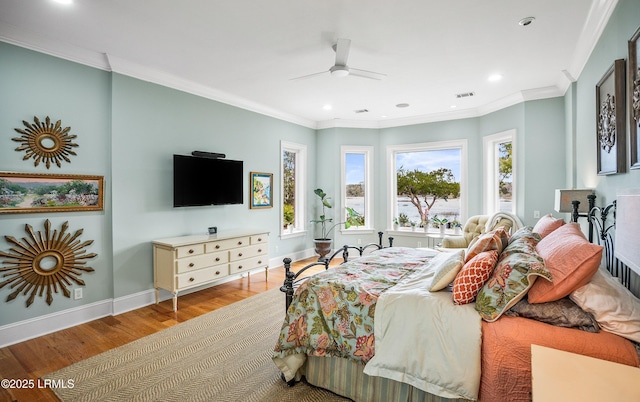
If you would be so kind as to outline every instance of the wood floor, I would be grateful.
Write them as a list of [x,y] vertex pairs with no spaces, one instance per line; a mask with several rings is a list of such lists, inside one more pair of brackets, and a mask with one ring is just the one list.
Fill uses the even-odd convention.
[[[243,299],[282,285],[284,278],[284,267],[270,269],[267,282],[264,273],[256,272],[251,275],[250,280],[246,277],[179,297],[177,313],[172,311],[172,301],[168,300],[115,316],[106,317],[7,347],[0,349],[0,379],[34,380],[34,389],[5,389],[0,386],[0,402],[13,402],[58,401],[57,397],[47,388],[39,388],[38,379],[44,375],[103,352],[122,345]],[[308,259],[293,264],[293,270],[315,260]],[[313,267],[308,274],[319,271],[322,267]],[[282,304],[274,307],[284,309],[284,294]]]

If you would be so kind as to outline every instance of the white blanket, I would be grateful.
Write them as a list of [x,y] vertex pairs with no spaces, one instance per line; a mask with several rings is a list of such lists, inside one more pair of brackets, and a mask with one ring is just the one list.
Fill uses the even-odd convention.
[[405,281],[393,287],[381,295],[377,302],[374,322],[375,344],[375,355],[366,365],[364,371],[367,375],[384,377],[409,384],[424,391],[447,398],[465,398],[477,401],[480,381],[481,349],[481,320],[473,304],[458,306],[453,304],[451,293],[446,290],[432,293],[428,291],[433,275],[434,260],[425,269],[417,272]]

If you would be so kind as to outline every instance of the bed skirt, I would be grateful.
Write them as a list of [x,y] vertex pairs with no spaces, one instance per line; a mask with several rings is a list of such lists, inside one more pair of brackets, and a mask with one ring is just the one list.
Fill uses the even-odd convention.
[[333,357],[320,357],[308,356],[304,370],[307,382],[358,402],[371,401],[425,402],[469,402],[465,399],[450,399],[433,395],[404,383],[399,382],[381,377],[372,377],[363,373],[364,366],[350,360]]

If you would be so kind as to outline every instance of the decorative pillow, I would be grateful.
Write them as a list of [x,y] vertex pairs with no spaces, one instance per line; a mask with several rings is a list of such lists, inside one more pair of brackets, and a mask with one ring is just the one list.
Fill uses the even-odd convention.
[[478,254],[465,264],[454,280],[452,295],[454,303],[458,305],[467,304],[474,301],[479,291],[490,276],[495,266],[498,259],[498,252],[495,250],[489,250]]
[[507,245],[509,240],[509,236],[508,233],[504,227],[499,228],[488,232],[477,237],[475,242],[472,243],[467,249],[465,260],[467,262],[477,255],[484,251],[495,250],[500,254]]
[[560,227],[565,224],[564,220],[553,217],[552,214],[547,214],[538,220],[533,228],[533,232],[538,233],[543,238],[552,232]]
[[432,260],[432,264],[434,264],[434,270],[435,274],[432,280],[429,291],[433,292],[438,291],[443,289],[453,282],[457,274],[462,268],[464,264],[463,258],[464,254],[464,249],[453,252],[443,252],[438,255]]
[[530,226],[526,226],[519,229],[514,233],[511,236],[509,240],[509,244],[513,243],[520,239],[524,237],[532,237],[536,240],[536,244],[541,240],[541,236],[537,233],[533,233],[533,228]]
[[535,284],[528,293],[529,303],[540,303],[558,300],[569,295],[569,294],[587,283],[600,266],[603,247],[588,242],[577,223],[568,223],[555,230],[538,243],[535,249],[544,260],[547,268],[553,276],[553,282],[541,281]]
[[583,309],[593,315],[602,329],[640,343],[640,301],[614,277],[607,271],[599,268],[587,284],[579,288],[570,295],[570,299]]
[[477,295],[475,307],[485,321],[491,322],[496,320],[506,311],[523,298],[539,276],[552,281],[551,273],[545,268],[545,262],[536,252],[535,247],[539,240],[539,235],[531,232],[529,228],[529,234],[521,233],[519,238],[509,244],[502,253],[495,269],[492,275]]
[[504,315],[529,318],[556,326],[562,327],[575,328],[588,332],[599,333],[599,325],[592,314],[585,311],[567,297],[561,299],[553,302],[534,304],[529,304],[526,296],[524,298],[511,307],[509,310],[505,311]]

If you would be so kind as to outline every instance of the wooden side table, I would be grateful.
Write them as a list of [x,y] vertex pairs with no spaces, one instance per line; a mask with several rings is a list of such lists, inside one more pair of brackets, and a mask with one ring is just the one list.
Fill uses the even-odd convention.
[[630,366],[537,345],[531,345],[532,382],[533,402],[567,402],[578,401],[582,402],[623,401],[640,401],[640,368]]

